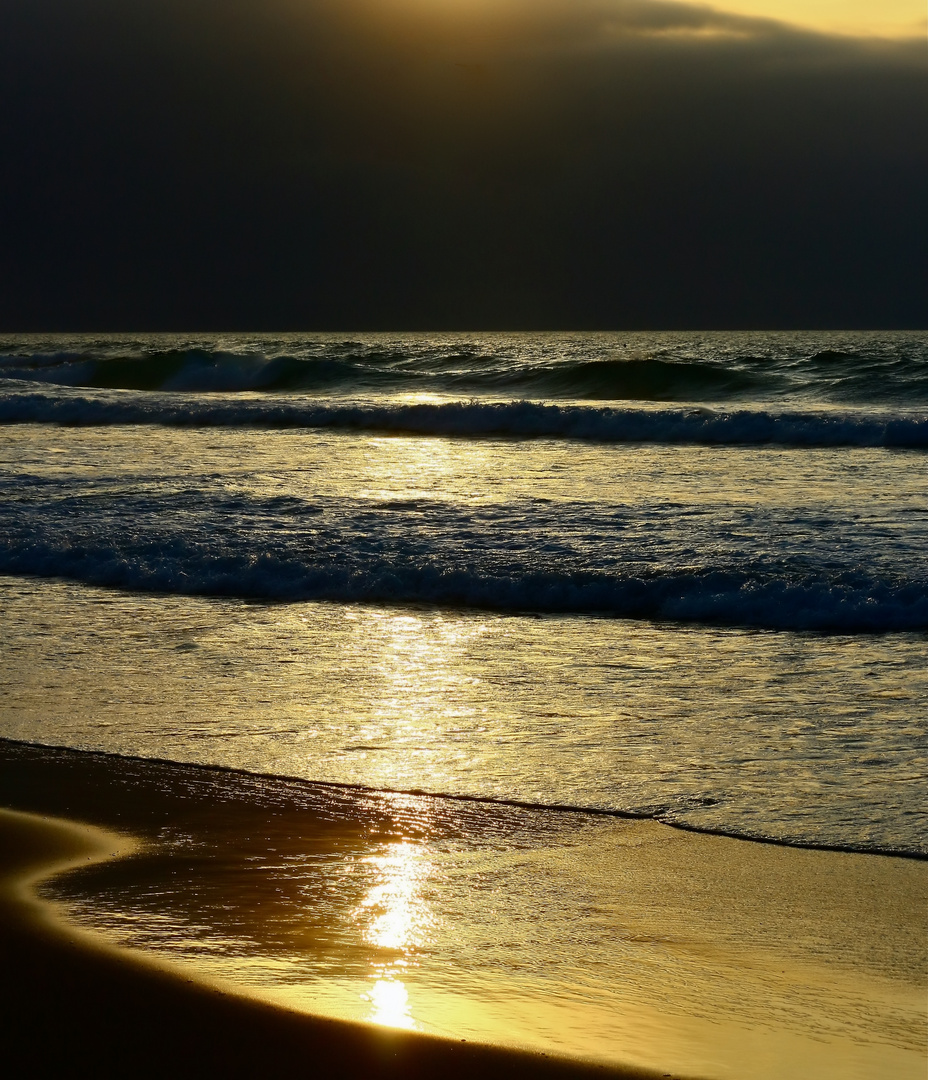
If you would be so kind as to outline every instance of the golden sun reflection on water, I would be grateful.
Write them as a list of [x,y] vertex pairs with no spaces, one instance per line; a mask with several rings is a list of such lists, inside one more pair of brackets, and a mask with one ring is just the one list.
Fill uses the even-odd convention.
[[363,862],[376,869],[376,880],[355,910],[354,917],[364,941],[375,948],[372,988],[360,995],[370,1006],[369,1020],[380,1025],[412,1029],[417,1026],[411,1013],[408,989],[401,976],[409,965],[415,963],[415,955],[426,943],[436,924],[436,917],[425,894],[425,885],[432,872],[423,845],[404,840],[384,845],[380,852],[365,858]]
[[474,766],[474,750],[464,737],[482,722],[473,695],[481,680],[468,670],[467,655],[475,640],[486,632],[483,624],[473,620],[464,627],[459,620],[427,618],[422,615],[387,611],[373,611],[358,614],[359,636],[364,642],[371,677],[365,722],[358,727],[354,752],[363,755],[369,776],[381,789],[418,787],[424,774],[430,777],[429,786],[439,790],[450,790],[460,772]]
[[[418,439],[399,440],[392,436],[372,436],[365,441],[363,462],[359,462],[359,477],[362,495],[379,499],[401,499],[405,502],[421,498],[430,500],[448,498],[473,500],[482,494],[462,486],[460,449],[453,440],[425,437]],[[472,475],[492,464],[493,446],[466,447],[466,455]],[[408,404],[432,404],[420,396]],[[491,477],[495,475],[491,468],[485,474]]]

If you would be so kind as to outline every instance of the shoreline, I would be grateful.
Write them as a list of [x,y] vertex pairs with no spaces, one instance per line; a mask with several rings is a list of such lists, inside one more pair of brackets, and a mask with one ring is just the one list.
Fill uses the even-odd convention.
[[350,794],[420,798],[481,806],[629,821],[654,822],[667,828],[701,836],[720,838],[799,851],[862,855],[928,862],[928,850],[870,847],[860,845],[819,843],[738,832],[734,830],[705,826],[619,809],[569,804],[532,802],[524,800],[463,793],[434,792],[423,789],[393,788],[324,780],[313,780],[294,775],[270,773],[215,763],[192,763],[168,758],[150,757],[100,750],[83,750],[64,745],[42,743],[0,736],[0,746],[21,747],[82,758],[172,769],[192,769],[224,776],[292,785],[312,790],[343,792]]
[[33,885],[72,868],[112,857],[113,840],[122,840],[120,855],[136,849],[125,838],[73,822],[0,808],[0,953],[4,958],[8,1000],[3,1003],[5,1059],[29,1064],[31,1070],[68,1074],[82,1060],[99,1076],[294,1075],[311,1059],[314,1072],[376,1077],[461,1076],[582,1078],[609,1075],[619,1080],[650,1080],[662,1074],[637,1068],[600,1066],[334,1020],[297,1013],[184,978],[181,973],[95,940],[88,932],[69,927],[32,894]]
[[[649,820],[625,820],[330,788],[320,791],[250,774],[0,742],[0,802],[19,809],[0,815],[0,847],[7,870],[0,902],[0,943],[19,992],[7,1016],[25,1055],[31,1039],[47,1057],[49,1033],[61,1026],[79,1046],[102,1015],[123,1065],[107,1050],[103,1075],[126,1075],[131,1049],[160,1036],[139,1012],[153,993],[160,1026],[177,1026],[168,1044],[205,1065],[209,1047],[231,1024],[238,1048],[221,1068],[233,1075],[271,1067],[248,1041],[284,1040],[275,1068],[291,1072],[305,1040],[322,1046],[332,1071],[381,1075],[481,1072],[503,1076],[698,1076],[721,1080],[779,1080],[793,1075],[844,1080],[916,1080],[924,1067],[928,868],[923,861],[760,844],[680,830]],[[409,991],[409,1030],[379,1025],[370,1003],[377,978]],[[433,919],[432,938],[387,941],[382,934]],[[335,1064],[347,1039],[350,1062]],[[45,900],[28,893],[41,879]],[[122,1001],[124,979],[135,1008]]]

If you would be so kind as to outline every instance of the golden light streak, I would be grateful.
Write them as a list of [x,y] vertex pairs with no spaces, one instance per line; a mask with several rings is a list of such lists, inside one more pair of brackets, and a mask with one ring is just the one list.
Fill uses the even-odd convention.
[[871,0],[723,0],[709,5],[715,10],[738,15],[773,19],[799,27],[831,34],[866,37],[901,38],[925,36],[928,29],[925,4],[917,0],[881,0],[877,4]]
[[401,976],[434,924],[435,917],[424,895],[424,886],[431,873],[431,866],[424,856],[424,846],[406,841],[386,844],[381,852],[363,860],[377,869],[377,880],[368,891],[355,912],[355,919],[366,942],[385,954],[372,973],[374,984],[360,997],[370,1005],[369,1021],[385,1026],[413,1029],[417,1026],[411,1012],[408,989]]

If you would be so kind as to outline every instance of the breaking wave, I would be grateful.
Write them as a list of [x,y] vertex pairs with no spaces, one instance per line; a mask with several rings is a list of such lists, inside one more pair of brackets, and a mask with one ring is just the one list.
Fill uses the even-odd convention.
[[[57,482],[45,482],[9,499],[0,516],[0,573],[63,578],[125,590],[291,601],[322,600],[363,603],[418,604],[546,614],[573,613],[728,624],[774,629],[874,632],[928,630],[928,579],[901,549],[889,558],[866,526],[816,515],[814,527],[792,511],[745,511],[733,525],[729,511],[679,525],[679,507],[662,504],[597,512],[586,505],[537,501],[461,508],[428,499],[383,502],[330,498],[220,496],[194,488],[168,496],[110,493],[63,495]],[[802,553],[770,551],[770,535],[788,536]],[[843,537],[840,553],[833,546],[834,535]]]
[[362,567],[306,563],[276,554],[235,556],[163,550],[159,547],[129,555],[101,544],[70,548],[39,540],[26,550],[0,546],[0,572],[18,575],[62,577],[88,584],[138,591],[288,601],[321,600],[356,603],[419,604],[545,614],[593,614],[624,618],[683,621],[784,630],[812,630],[850,633],[928,630],[928,583],[915,581],[883,582],[866,574],[828,580],[765,578],[760,571],[719,569],[621,577],[582,570],[517,574],[404,563],[375,557]]
[[157,425],[176,427],[235,427],[363,430],[428,436],[545,438],[611,442],[649,442],[702,445],[746,445],[775,444],[808,447],[860,446],[865,447],[920,448],[928,447],[928,415],[856,413],[827,410],[779,412],[765,409],[639,408],[546,404],[526,401],[362,404],[338,404],[311,400],[211,399],[142,395],[129,398],[91,397],[74,394],[13,393],[0,396],[0,424],[47,423],[68,426]]

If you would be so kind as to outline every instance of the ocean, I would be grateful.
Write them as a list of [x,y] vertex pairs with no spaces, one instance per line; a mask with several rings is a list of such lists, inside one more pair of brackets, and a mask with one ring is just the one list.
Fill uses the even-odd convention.
[[130,771],[142,760],[178,763],[202,785],[229,769],[248,790],[327,791],[343,801],[407,807],[425,796],[471,823],[455,826],[458,842],[482,813],[500,836],[539,835],[639,818],[703,832],[845,851],[928,856],[928,336],[924,333],[239,334],[0,336],[0,600],[2,648],[0,739],[112,756]]

